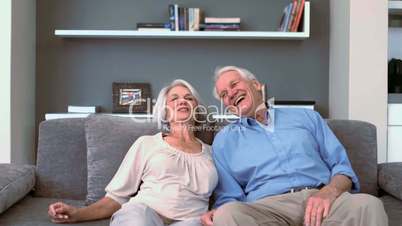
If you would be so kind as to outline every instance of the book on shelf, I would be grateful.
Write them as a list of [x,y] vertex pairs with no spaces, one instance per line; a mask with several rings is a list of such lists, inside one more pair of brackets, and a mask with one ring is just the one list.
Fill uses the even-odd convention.
[[204,31],[239,31],[240,29],[240,23],[241,19],[238,17],[230,18],[210,17],[206,17],[204,21],[206,22],[201,26]]
[[287,12],[287,7],[284,8],[286,9],[284,9],[281,17],[279,26],[278,31],[283,31],[283,28],[285,23],[285,19]]
[[173,31],[199,31],[200,29],[200,25],[202,18],[202,10],[198,8],[190,8],[180,7],[176,4],[172,4],[168,6],[169,19],[170,29]]
[[184,8],[183,11],[183,19],[184,17],[183,21],[184,25],[183,26],[185,31],[188,31],[189,29],[189,16],[188,9],[190,8]]
[[174,19],[175,17],[175,31],[179,31],[179,8],[177,4],[174,5],[174,11],[175,15]]
[[163,31],[169,31],[172,29],[170,28],[171,24],[169,23],[137,23],[137,30],[140,31],[152,30]]
[[176,30],[175,15],[175,6],[174,4],[170,4],[168,7],[169,11],[169,22],[171,31],[175,31]]
[[224,23],[233,24],[240,24],[241,20],[241,18],[237,17],[233,17],[229,18],[225,17],[206,17],[204,21],[207,24],[217,23],[218,24],[226,24]]
[[46,113],[45,116],[45,120],[61,119],[68,118],[84,118],[88,117],[91,113]]
[[299,27],[302,15],[304,10],[305,0],[294,0],[290,3],[284,8],[280,23],[278,30],[284,32],[297,32]]
[[68,108],[68,112],[71,113],[95,113],[99,112],[99,106],[75,106],[69,105]]
[[285,32],[287,31],[287,27],[290,19],[291,10],[292,10],[293,3],[289,4],[288,4],[285,8],[283,12],[283,13],[280,25],[279,31]]
[[202,24],[201,26],[202,30],[207,31],[239,31],[240,29],[240,24]]
[[296,17],[294,21],[293,25],[291,29],[292,32],[297,32],[299,27],[302,15],[304,10],[305,0],[298,0],[298,5],[296,13]]
[[194,20],[192,24],[191,25],[193,29],[192,30],[192,31],[196,31],[200,30],[200,26],[202,17],[202,11],[198,8],[194,8],[193,11],[193,16]]
[[291,8],[291,12],[289,18],[289,20],[287,26],[286,31],[291,31],[293,21],[295,17],[298,1],[299,0],[293,0],[293,3],[291,3],[292,7]]
[[315,106],[315,101],[305,100],[274,100],[274,107],[277,108],[306,108],[314,110]]
[[171,29],[169,28],[138,28],[137,31],[149,31],[162,32],[171,31]]

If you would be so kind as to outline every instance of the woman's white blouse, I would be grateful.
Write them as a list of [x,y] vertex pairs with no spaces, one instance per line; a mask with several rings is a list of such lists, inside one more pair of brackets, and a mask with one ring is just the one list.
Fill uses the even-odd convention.
[[218,182],[218,176],[211,155],[211,147],[199,140],[202,145],[202,152],[198,153],[186,153],[176,149],[163,140],[161,133],[151,136],[143,136],[138,139],[129,150],[115,175],[106,188],[106,196],[109,197],[123,205],[125,202],[140,202],[149,206],[163,216],[176,220],[182,220],[200,216],[208,210],[209,199]]

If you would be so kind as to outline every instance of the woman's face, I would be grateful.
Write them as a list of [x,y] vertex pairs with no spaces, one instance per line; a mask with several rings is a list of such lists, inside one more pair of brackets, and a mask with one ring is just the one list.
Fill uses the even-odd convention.
[[179,85],[170,89],[167,94],[166,103],[166,120],[171,123],[174,122],[188,122],[193,121],[193,117],[195,109],[198,104],[196,98],[192,94],[189,89],[183,86]]

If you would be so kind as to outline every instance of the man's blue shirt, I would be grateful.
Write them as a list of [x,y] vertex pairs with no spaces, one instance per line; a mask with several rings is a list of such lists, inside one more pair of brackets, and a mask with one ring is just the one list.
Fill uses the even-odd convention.
[[215,207],[231,201],[238,201],[251,202],[265,197],[284,193],[293,188],[308,187],[306,186],[316,187],[322,184],[327,185],[333,176],[339,174],[347,176],[353,181],[352,192],[358,191],[360,186],[356,175],[352,169],[345,150],[326,123],[317,112],[308,109],[296,108],[275,108],[268,111],[269,122],[267,126],[263,126],[255,120],[250,118],[241,118],[222,129],[215,138],[212,146],[213,150],[213,157],[219,176],[219,182],[215,192],[216,198]]

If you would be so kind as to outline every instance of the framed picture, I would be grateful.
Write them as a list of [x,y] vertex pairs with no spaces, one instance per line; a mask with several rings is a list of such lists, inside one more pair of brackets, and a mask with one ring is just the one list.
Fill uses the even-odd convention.
[[149,83],[120,83],[114,82],[112,87],[113,95],[113,113],[150,113],[152,112],[150,108],[151,104],[147,102],[152,101],[151,90]]

